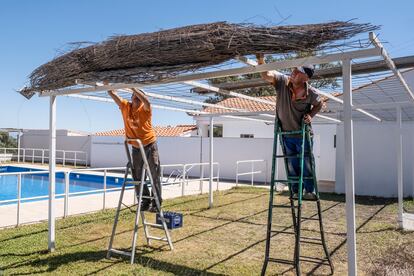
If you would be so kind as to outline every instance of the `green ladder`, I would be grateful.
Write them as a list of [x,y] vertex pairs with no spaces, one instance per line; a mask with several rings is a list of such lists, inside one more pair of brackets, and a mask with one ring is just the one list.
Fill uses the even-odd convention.
[[[272,170],[270,188],[270,194],[268,214],[265,257],[261,275],[265,275],[268,263],[271,262],[295,266],[296,275],[301,275],[300,261],[329,265],[332,274],[334,273],[334,269],[326,243],[323,226],[320,201],[317,182],[315,171],[315,162],[312,150],[305,154],[305,141],[306,139],[310,146],[312,142],[309,125],[302,122],[301,130],[295,131],[282,131],[276,115],[275,122],[272,161]],[[293,260],[273,258],[269,256],[271,240],[272,235],[276,235],[281,234],[295,235],[295,244]],[[291,209],[294,232],[286,231],[280,231],[272,230],[273,208],[289,208]],[[282,137],[287,135],[297,135],[302,138],[301,151],[298,155],[286,155],[283,143]],[[273,203],[274,199],[275,183],[280,183],[287,184],[289,188],[290,200],[290,206],[286,205],[277,205]],[[303,256],[300,255],[301,243],[317,245],[322,245],[326,257],[325,259]],[[320,234],[320,238],[310,237],[301,237],[301,226],[303,221],[319,221]],[[302,218],[302,205],[303,201],[311,201],[316,202],[318,215],[317,219],[313,217]],[[302,198],[303,184],[304,179],[312,179],[314,184],[316,199],[308,200]],[[300,166],[300,175],[293,177],[288,174],[288,158],[299,158]],[[275,179],[276,168],[277,164],[277,159],[283,159],[284,161],[287,179],[281,180]],[[311,161],[312,175],[308,177],[304,177],[304,161],[305,157],[310,157]],[[293,198],[292,184],[298,183],[298,198]],[[277,155],[277,143],[279,137],[283,155]]]

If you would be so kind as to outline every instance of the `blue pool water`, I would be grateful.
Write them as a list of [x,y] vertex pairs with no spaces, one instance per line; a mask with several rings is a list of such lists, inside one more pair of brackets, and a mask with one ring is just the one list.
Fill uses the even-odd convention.
[[[40,196],[47,196],[49,188],[49,179],[48,174],[37,174],[33,175],[22,175],[21,190],[21,196],[23,203],[25,198],[28,198]],[[0,205],[2,200],[8,200],[17,199],[17,192],[18,194],[17,183],[18,179],[16,175],[1,175],[1,173],[10,172],[40,171],[36,169],[8,166],[0,166]],[[71,173],[69,183],[69,193],[93,191],[104,188],[103,182],[104,178],[103,176],[92,175],[76,173]],[[116,188],[120,188],[123,182],[123,178],[107,176],[107,189]],[[56,173],[56,194],[63,194],[64,190],[65,182],[63,173]]]

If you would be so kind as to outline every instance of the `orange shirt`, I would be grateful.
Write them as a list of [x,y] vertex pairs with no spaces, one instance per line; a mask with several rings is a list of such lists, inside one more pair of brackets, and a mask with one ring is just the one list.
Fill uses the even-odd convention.
[[[140,139],[144,147],[145,146],[152,143],[156,141],[156,136],[152,126],[152,113],[151,109],[148,111],[145,110],[143,102],[136,111],[132,111],[132,103],[128,102],[127,100],[123,99],[120,104],[120,108],[123,118],[125,130],[126,137],[132,139]],[[130,143],[138,148],[138,144],[135,142]]]

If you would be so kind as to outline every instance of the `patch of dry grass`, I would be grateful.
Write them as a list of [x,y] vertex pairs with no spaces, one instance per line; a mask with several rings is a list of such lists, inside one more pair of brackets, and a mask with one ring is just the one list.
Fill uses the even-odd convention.
[[[260,275],[264,253],[268,199],[268,190],[256,188],[236,188],[228,191],[215,193],[215,208],[208,209],[207,195],[189,196],[172,200],[166,200],[164,209],[184,213],[184,227],[171,231],[175,249],[172,253],[164,243],[153,242],[151,246],[145,245],[142,229],[140,229],[136,261],[135,265],[130,266],[128,260],[121,258],[105,259],[106,252],[114,214],[113,210],[59,220],[57,224],[57,251],[51,254],[43,253],[47,247],[47,224],[24,226],[17,229],[8,229],[0,231],[0,269],[6,274],[31,274],[38,273],[86,275],[96,273],[100,274],[169,275]],[[414,234],[397,231],[396,214],[396,202],[375,198],[357,198],[357,243],[359,271],[361,275],[372,274],[392,275],[394,271],[404,271],[406,260],[413,260],[414,253],[409,244],[414,238]],[[335,266],[335,275],[347,275],[347,266],[345,205],[343,196],[325,194],[322,203],[325,231],[329,249]],[[133,214],[126,210],[122,214],[114,247],[124,249],[129,248],[132,235]],[[273,237],[271,255],[278,258],[292,259],[294,242],[293,236],[279,234]],[[281,209],[274,212],[274,229],[292,230],[292,221],[289,209]],[[321,264],[307,263],[302,262],[302,273],[325,275],[329,273],[329,267]],[[319,246],[304,243],[302,247],[302,255],[323,258],[323,249]],[[269,264],[268,274],[280,274],[293,275],[294,271],[287,265]],[[318,237],[319,233],[317,222],[309,221],[303,224],[303,236]],[[304,216],[316,215],[316,207],[307,202],[304,208]],[[275,198],[281,204],[289,202],[286,195],[280,195]],[[150,215],[150,220],[154,220],[154,216]],[[397,247],[397,251],[389,250]]]

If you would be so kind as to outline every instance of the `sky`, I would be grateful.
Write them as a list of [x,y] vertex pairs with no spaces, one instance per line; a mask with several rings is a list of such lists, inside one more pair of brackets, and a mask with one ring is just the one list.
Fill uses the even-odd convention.
[[[222,21],[237,23],[246,22],[260,24],[287,25],[317,23],[336,20],[354,20],[361,23],[368,22],[382,27],[377,33],[390,53],[392,57],[414,55],[414,34],[412,30],[414,15],[414,1],[373,1],[369,0],[325,1],[282,1],[276,0],[270,1],[232,0],[184,1],[176,0],[164,1],[66,0],[43,1],[2,0],[0,11],[0,128],[31,128],[46,129],[49,125],[49,99],[35,96],[29,101],[15,91],[27,84],[29,74],[37,67],[49,61],[68,47],[68,43],[84,41],[99,42],[115,34],[136,34],[195,24]],[[57,128],[93,132],[123,128],[120,112],[115,104],[101,103],[65,97],[57,97]],[[193,119],[184,113],[156,109],[153,113],[153,124],[161,126],[193,123]]]

